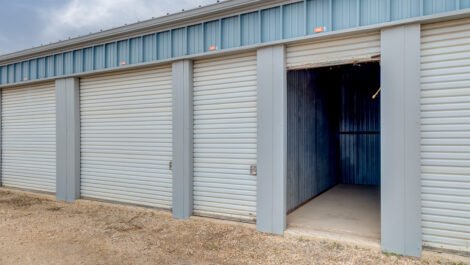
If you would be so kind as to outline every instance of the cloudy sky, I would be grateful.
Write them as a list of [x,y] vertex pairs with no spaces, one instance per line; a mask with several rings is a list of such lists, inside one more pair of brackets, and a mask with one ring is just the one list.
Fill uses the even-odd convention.
[[173,13],[198,6],[217,2],[215,0],[0,0],[0,54],[5,54],[64,39],[117,26],[164,15],[168,12]]

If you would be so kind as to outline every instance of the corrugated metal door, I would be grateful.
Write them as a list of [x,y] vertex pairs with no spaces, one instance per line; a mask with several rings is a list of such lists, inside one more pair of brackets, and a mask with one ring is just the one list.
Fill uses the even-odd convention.
[[287,67],[290,69],[300,69],[317,67],[352,63],[356,62],[371,61],[372,59],[379,60],[379,56],[381,47],[380,42],[380,32],[371,32],[373,33],[357,34],[352,36],[330,39],[319,41],[289,45],[287,48]]
[[111,74],[81,79],[80,85],[81,131],[81,193],[83,197],[149,206],[170,209],[172,200],[172,176],[169,164],[172,159],[172,80],[171,67],[163,67],[116,74]]
[[422,85],[421,98],[422,176],[422,224],[424,245],[427,246],[462,251],[470,251],[470,19],[428,25],[424,25],[422,29],[422,72],[421,81]]
[[196,61],[194,65],[194,214],[199,215],[249,221],[254,221],[256,217],[256,176],[251,175],[250,166],[256,166],[257,160],[257,88],[256,53],[228,57]]
[[56,193],[56,114],[55,83],[47,83],[28,87],[10,88],[2,89],[2,115],[1,119],[2,127],[2,181],[4,186],[44,192]]

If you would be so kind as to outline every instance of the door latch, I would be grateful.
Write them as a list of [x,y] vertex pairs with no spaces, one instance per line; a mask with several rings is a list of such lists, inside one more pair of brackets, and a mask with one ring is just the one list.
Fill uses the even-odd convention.
[[173,164],[171,160],[169,163],[169,169],[171,172],[173,168]]
[[255,165],[251,165],[250,168],[250,175],[255,176],[257,176],[257,166]]

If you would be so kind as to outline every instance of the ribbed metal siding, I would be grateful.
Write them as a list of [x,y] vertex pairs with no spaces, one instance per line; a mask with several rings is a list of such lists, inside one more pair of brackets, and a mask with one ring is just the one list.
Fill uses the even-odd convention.
[[229,57],[196,61],[194,65],[194,214],[198,215],[250,221],[254,221],[256,214],[256,176],[250,175],[250,166],[257,164],[257,89],[256,54],[251,53]]
[[461,20],[428,25],[424,25],[422,31],[421,121],[422,153],[422,221],[424,246],[464,251],[470,251],[470,19]]
[[296,44],[288,46],[287,51],[287,65],[289,69],[296,69],[348,63],[352,63],[358,61],[369,61],[372,57],[380,54],[380,35],[377,31],[373,33],[361,34],[357,34],[353,36],[306,43]]
[[81,193],[83,197],[128,203],[170,209],[172,200],[172,175],[168,165],[172,158],[172,76],[170,67],[164,67],[123,73],[86,78],[81,80],[80,96],[81,120]]
[[2,89],[2,115],[1,119],[2,127],[2,180],[4,186],[47,192],[55,193],[56,189],[56,116],[55,87],[54,83],[49,83],[33,86]]

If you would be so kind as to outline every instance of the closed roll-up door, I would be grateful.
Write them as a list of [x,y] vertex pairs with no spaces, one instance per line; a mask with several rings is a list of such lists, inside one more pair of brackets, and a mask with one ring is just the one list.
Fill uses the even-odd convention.
[[318,67],[332,65],[344,64],[375,60],[380,60],[380,55],[379,57],[381,47],[380,42],[380,32],[371,32],[373,33],[356,34],[352,36],[329,39],[305,43],[294,44],[287,47],[287,65],[288,69],[298,69]]
[[470,251],[470,19],[461,20],[427,25],[422,26],[422,74],[421,78],[422,88],[421,94],[422,180],[422,218],[423,240],[425,246],[462,251]]
[[254,221],[256,217],[256,176],[251,175],[250,166],[256,166],[257,156],[257,90],[256,53],[239,55],[229,57],[196,61],[194,65],[194,214],[198,215],[249,221]]
[[172,200],[172,175],[169,164],[172,159],[172,76],[170,67],[163,67],[116,74],[111,74],[81,79],[80,85],[81,131],[81,193],[82,197],[170,209]]
[[47,83],[45,84],[35,85],[24,87],[2,89],[2,114],[1,118],[2,128],[2,175],[1,179],[4,186],[44,192],[56,193],[56,114],[55,83]]

